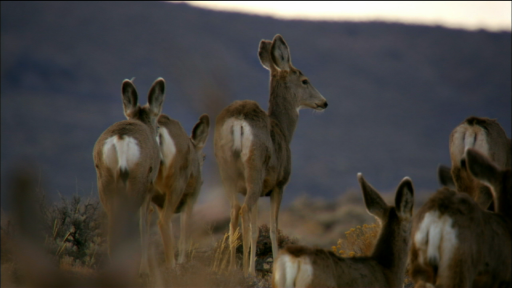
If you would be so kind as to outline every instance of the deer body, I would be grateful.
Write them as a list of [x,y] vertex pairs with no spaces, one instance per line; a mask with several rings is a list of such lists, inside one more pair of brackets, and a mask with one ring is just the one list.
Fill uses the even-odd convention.
[[163,79],[159,78],[154,83],[150,90],[147,105],[139,106],[137,92],[132,82],[128,80],[123,81],[122,90],[124,113],[128,120],[115,123],[103,132],[95,144],[93,151],[93,156],[97,174],[98,190],[101,202],[106,211],[108,218],[108,237],[109,255],[123,253],[123,249],[132,249],[123,245],[126,237],[133,237],[133,231],[137,226],[136,214],[140,217],[139,221],[142,247],[141,273],[148,273],[147,247],[148,243],[147,224],[147,215],[151,196],[153,192],[153,185],[159,169],[160,155],[156,137],[156,120],[161,112],[164,96],[165,83]]
[[[300,71],[292,66],[288,47],[281,35],[276,35],[273,41],[264,40],[260,41],[259,57],[263,66],[271,71],[270,96],[268,113],[261,109],[256,102],[248,100],[236,101],[224,109],[217,117],[215,127],[214,148],[224,187],[231,203],[230,244],[231,242],[230,269],[235,267],[235,259],[234,234],[238,226],[239,215],[242,215],[242,230],[244,253],[244,273],[255,275],[255,249],[258,230],[256,225],[257,213],[257,204],[259,197],[270,196],[271,210],[270,232],[273,254],[277,256],[277,244],[276,235],[279,209],[283,191],[289,179],[291,171],[291,154],[289,146],[298,120],[298,111],[302,106],[323,111],[327,106],[327,102]],[[243,205],[238,204],[237,193],[246,196]],[[249,250],[252,246],[251,253],[249,262]]]
[[411,265],[410,274],[415,283],[416,287],[422,287],[428,283],[432,284],[438,287],[509,287],[512,283],[511,273],[512,265],[512,222],[510,208],[511,179],[510,169],[502,170],[495,165],[484,155],[475,149],[469,148],[465,154],[468,170],[477,180],[489,183],[493,194],[497,213],[484,210],[477,202],[466,193],[459,193],[446,187],[442,188],[425,203],[415,215],[413,223],[413,239],[409,259]]
[[493,198],[487,186],[483,185],[478,180],[474,179],[464,165],[464,153],[467,148],[472,148],[476,149],[485,155],[499,167],[504,168],[511,166],[511,142],[507,137],[505,132],[498,122],[495,120],[483,117],[469,117],[453,130],[450,136],[450,154],[452,165],[451,172],[455,185],[456,191],[467,193],[474,199],[481,203],[484,209]]
[[361,174],[357,174],[362,188],[366,206],[369,212],[377,217],[382,224],[382,229],[371,257],[342,258],[330,251],[300,246],[288,246],[281,250],[279,257],[274,265],[273,280],[273,287],[401,287],[403,283],[410,237],[413,202],[413,187],[410,178],[404,178],[397,189],[395,201],[396,207],[388,206],[380,196],[377,191],[366,182]]
[[160,166],[155,183],[157,190],[151,200],[156,206],[159,213],[159,226],[164,246],[166,261],[171,267],[175,266],[171,221],[173,214],[181,212],[181,233],[179,245],[179,263],[184,262],[187,249],[187,232],[193,208],[199,194],[202,183],[202,166],[204,159],[203,148],[207,139],[209,126],[209,119],[208,115],[202,115],[198,123],[194,127],[190,138],[177,120],[172,119],[163,113],[158,120],[159,129],[158,134],[158,141],[160,146],[161,158]]

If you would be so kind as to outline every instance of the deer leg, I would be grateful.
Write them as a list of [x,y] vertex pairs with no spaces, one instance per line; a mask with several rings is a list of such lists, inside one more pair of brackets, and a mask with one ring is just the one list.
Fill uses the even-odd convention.
[[[256,185],[247,185],[248,187],[247,194],[243,205],[241,208],[240,213],[242,217],[242,230],[244,254],[244,274],[247,275],[255,276],[255,260],[256,244],[258,235],[257,220],[257,204],[261,191],[261,187],[262,181],[255,181],[253,180]],[[251,263],[249,263],[249,249],[252,249],[251,256]],[[246,177],[249,181],[252,178]],[[260,188],[255,190],[254,187]]]
[[183,192],[183,185],[178,181],[174,181],[171,185],[171,189],[168,191],[166,191],[166,196],[163,208],[159,210],[160,214],[160,218],[158,223],[160,230],[164,247],[166,262],[171,268],[174,268],[176,264],[174,254],[174,241],[172,231],[172,224],[171,220],[182,196]]
[[139,273],[142,275],[149,275],[148,255],[149,239],[149,211],[151,202],[148,196],[139,210],[140,216],[140,222],[139,220],[141,238],[142,256]]
[[189,249],[190,239],[189,234],[188,234],[192,217],[193,208],[196,201],[199,193],[199,189],[196,189],[195,193],[190,196],[186,201],[184,209],[180,217],[180,228],[181,232],[179,246],[179,254],[178,263],[184,263]]
[[252,208],[250,218],[251,224],[250,222],[251,228],[251,248],[250,259],[249,274],[254,276],[256,275],[255,271],[256,259],[257,241],[259,234],[257,223],[258,215],[258,209],[257,202]]
[[278,215],[282,198],[283,190],[282,188],[277,188],[272,191],[270,200],[271,208],[270,231],[270,235],[272,247],[273,258],[274,262],[277,259],[278,251],[277,230],[278,224]]
[[240,206],[238,202],[235,197],[234,203],[231,204],[231,213],[230,215],[231,217],[229,233],[230,257],[230,263],[229,270],[233,270],[236,266],[236,245],[237,247],[235,234],[238,228],[239,216],[240,210]]

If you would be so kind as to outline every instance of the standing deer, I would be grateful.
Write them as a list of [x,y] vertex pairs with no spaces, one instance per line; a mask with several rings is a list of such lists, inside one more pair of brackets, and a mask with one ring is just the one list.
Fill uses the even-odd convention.
[[158,209],[159,215],[159,227],[163,241],[166,261],[171,267],[175,266],[172,229],[171,221],[173,214],[182,212],[181,217],[181,233],[179,245],[179,263],[184,263],[188,243],[186,235],[193,208],[199,194],[202,183],[202,168],[204,157],[202,150],[208,138],[209,118],[206,114],[201,116],[198,123],[194,126],[190,139],[178,121],[172,119],[163,113],[158,120],[158,140],[162,157],[158,174],[155,183],[157,190],[152,198]]
[[407,177],[402,180],[397,189],[395,199],[395,207],[388,206],[375,189],[363,178],[362,174],[358,172],[358,179],[361,186],[366,206],[369,213],[375,216],[381,223],[381,231],[371,256],[365,257],[344,258],[338,256],[331,251],[300,246],[288,246],[281,250],[279,257],[274,265],[273,282],[273,287],[402,287],[405,274],[406,262],[410,239],[414,194],[412,181]]
[[456,191],[468,193],[474,199],[481,204],[482,207],[487,208],[492,201],[492,195],[487,186],[471,176],[464,163],[464,151],[468,148],[475,148],[484,154],[499,167],[510,167],[511,163],[511,144],[510,139],[508,139],[504,130],[496,120],[482,117],[469,117],[453,130],[450,136],[449,148],[452,165],[451,172],[455,185]]
[[[289,48],[281,35],[276,35],[272,41],[264,40],[260,42],[258,55],[262,65],[270,71],[270,94],[268,114],[256,102],[248,100],[236,101],[224,109],[218,116],[216,120],[214,140],[214,149],[224,187],[229,198],[231,207],[231,218],[229,236],[231,246],[230,269],[235,267],[235,244],[234,234],[238,226],[239,214],[242,218],[242,228],[244,259],[243,265],[245,275],[255,275],[255,248],[258,235],[257,220],[257,202],[260,197],[270,197],[271,207],[270,234],[274,259],[277,255],[278,248],[276,238],[279,209],[284,188],[289,179],[291,171],[291,154],[289,146],[298,121],[299,109],[305,107],[317,110],[324,110],[327,106],[327,101],[311,84],[303,73],[292,65]],[[246,197],[243,204],[240,208],[237,198],[238,192]],[[249,248],[251,251],[249,267]]]
[[149,273],[147,253],[148,243],[147,216],[154,183],[159,169],[160,159],[160,153],[156,138],[157,132],[157,120],[161,112],[164,99],[165,81],[160,77],[153,83],[148,96],[148,104],[139,107],[137,90],[131,80],[124,80],[122,84],[122,94],[124,113],[127,119],[114,124],[104,131],[95,144],[93,151],[93,155],[97,176],[98,190],[101,202],[106,211],[108,218],[108,239],[109,255],[118,254],[131,247],[123,247],[123,243],[128,243],[126,237],[132,237],[137,225],[137,214],[140,218],[139,222],[142,248],[142,257],[140,272],[144,274]]
[[417,287],[433,286],[440,287],[512,287],[512,226],[511,193],[512,179],[510,168],[502,169],[497,166],[486,156],[475,149],[469,147],[465,154],[465,161],[469,172],[477,179],[490,186],[497,213],[486,211],[466,193],[458,193],[448,188],[444,187],[434,194],[416,214],[413,221],[413,240],[409,257],[410,266],[410,275]]

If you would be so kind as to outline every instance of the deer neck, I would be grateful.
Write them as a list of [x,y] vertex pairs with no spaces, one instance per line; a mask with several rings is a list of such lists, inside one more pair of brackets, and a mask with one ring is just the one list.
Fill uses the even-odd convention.
[[[394,220],[398,221],[398,219],[391,219],[399,216],[394,213],[390,213],[388,221],[383,226],[374,250],[372,254],[372,258],[388,271],[389,282],[395,282],[401,285],[403,281],[403,275],[405,272],[406,260],[409,247],[409,242],[408,237],[410,233],[404,233],[400,227],[396,225],[393,225]],[[398,274],[398,278],[394,277]],[[395,287],[394,285],[389,287]]]
[[293,100],[295,97],[294,93],[284,80],[272,76],[271,81],[270,95],[268,111],[269,118],[277,123],[286,140],[289,145],[298,121],[298,113],[295,101]]

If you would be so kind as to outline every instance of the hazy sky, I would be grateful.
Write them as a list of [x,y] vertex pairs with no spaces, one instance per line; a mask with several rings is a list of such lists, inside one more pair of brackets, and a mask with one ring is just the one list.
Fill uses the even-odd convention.
[[269,16],[284,19],[337,20],[365,21],[376,20],[431,25],[440,25],[453,28],[474,29],[483,29],[495,31],[511,31],[511,1],[438,1],[434,2],[422,1],[403,2],[399,1],[342,1],[338,2],[320,1],[303,2],[299,1],[271,1],[267,2],[221,1],[214,2],[202,1],[193,2],[185,1],[192,5],[204,8],[226,11],[232,11]]

